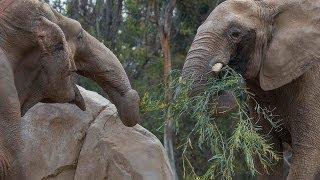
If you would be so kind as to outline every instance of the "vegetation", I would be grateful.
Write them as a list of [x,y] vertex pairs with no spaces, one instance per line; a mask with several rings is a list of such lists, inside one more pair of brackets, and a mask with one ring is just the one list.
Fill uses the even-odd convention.
[[[237,174],[248,174],[254,177],[258,172],[254,164],[254,156],[259,161],[266,170],[280,158],[278,154],[272,150],[272,145],[267,142],[267,135],[263,136],[258,134],[260,127],[253,123],[248,113],[248,103],[249,99],[254,100],[254,96],[247,91],[242,77],[230,68],[225,68],[222,78],[216,79],[210,79],[202,93],[192,97],[189,96],[190,91],[194,77],[188,77],[182,81],[178,72],[173,73],[172,90],[175,90],[175,97],[173,101],[168,104],[164,104],[159,98],[151,98],[147,94],[142,102],[142,111],[145,113],[157,111],[162,111],[164,117],[168,111],[174,120],[178,143],[177,150],[181,156],[181,165],[183,177],[191,176],[195,179],[218,179],[216,178],[230,179]],[[229,91],[236,98],[237,108],[228,115],[221,117],[214,116],[217,106],[217,98],[220,91]],[[272,112],[256,104],[256,112],[271,122],[274,128],[278,128],[279,122],[274,122],[274,117]]]
[[[263,136],[256,133],[261,129],[256,124],[251,122],[248,112],[248,100],[254,98],[244,87],[242,78],[230,69],[226,69],[223,78],[210,80],[202,94],[191,98],[188,95],[194,77],[181,81],[179,71],[172,71],[172,69],[181,69],[186,55],[198,27],[206,18],[215,6],[223,0],[94,0],[45,0],[60,12],[81,22],[83,27],[113,51],[123,64],[133,86],[139,93],[141,97],[141,113],[143,121],[142,125],[152,132],[162,141],[165,137],[164,144],[168,146],[173,145],[175,152],[174,156],[177,174],[180,178],[189,179],[206,179],[223,178],[230,179],[233,175],[246,174],[253,175],[257,173],[253,164],[254,156],[257,156],[266,169],[274,162],[280,157],[272,150],[272,145],[267,143],[267,135]],[[212,115],[216,107],[214,98],[220,90],[229,90],[237,98],[238,109],[224,118],[217,118]],[[79,78],[78,83],[88,89],[103,93],[96,84],[84,78]],[[257,103],[256,111],[269,120],[276,128],[278,124],[272,122],[273,118],[271,111],[261,107]],[[163,136],[169,133],[173,132],[170,136]]]

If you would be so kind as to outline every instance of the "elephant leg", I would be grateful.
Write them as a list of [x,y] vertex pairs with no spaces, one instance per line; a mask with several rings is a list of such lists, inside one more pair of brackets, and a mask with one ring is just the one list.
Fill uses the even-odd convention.
[[295,148],[293,148],[293,154],[291,168],[287,179],[290,180],[313,180],[319,171],[319,164],[317,160],[320,156],[319,150],[312,148],[307,148],[304,146],[295,145]]
[[[20,104],[17,91],[14,82],[14,78],[12,70],[10,65],[5,58],[4,53],[2,53],[0,48],[0,179],[23,179],[23,176],[21,176],[21,168],[19,168],[18,157],[18,151],[21,143],[21,139],[20,122],[21,121]],[[20,177],[18,178],[12,178],[14,177]]]
[[[309,101],[300,101],[300,103],[295,106],[296,111],[292,112],[291,121],[292,147],[292,159],[291,166],[288,177],[289,180],[309,180],[313,180],[320,171],[320,141],[319,137],[320,131],[319,105],[320,105],[319,97],[315,96]],[[309,91],[303,91],[307,93]]]
[[314,138],[319,138],[320,131],[317,133],[313,135],[309,135],[314,137],[312,137],[308,138],[303,135],[310,133],[305,130],[304,134],[296,134],[297,136],[301,136],[301,137],[293,139],[293,151],[291,167],[289,172],[288,179],[289,180],[311,180],[316,179],[316,176],[320,169],[319,159],[320,155],[320,144],[315,144]]

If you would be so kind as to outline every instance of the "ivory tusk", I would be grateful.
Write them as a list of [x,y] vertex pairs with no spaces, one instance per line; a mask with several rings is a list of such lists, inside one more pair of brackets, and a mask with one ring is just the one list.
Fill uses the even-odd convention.
[[212,70],[211,68],[212,72],[216,73],[220,72],[223,66],[223,64],[221,63],[216,63],[213,67],[212,65]]

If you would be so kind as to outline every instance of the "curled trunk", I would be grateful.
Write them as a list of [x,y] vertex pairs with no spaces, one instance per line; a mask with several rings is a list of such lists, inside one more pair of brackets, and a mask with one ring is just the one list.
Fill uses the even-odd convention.
[[80,74],[90,78],[97,82],[109,96],[112,103],[114,103],[118,110],[119,115],[123,123],[127,126],[131,127],[137,124],[140,120],[139,113],[139,103],[140,99],[138,94],[131,86],[129,80],[125,71],[121,64],[115,55],[106,47],[92,36],[86,33],[85,38],[86,36],[87,47],[83,50],[77,55],[78,61],[76,61],[78,70]]

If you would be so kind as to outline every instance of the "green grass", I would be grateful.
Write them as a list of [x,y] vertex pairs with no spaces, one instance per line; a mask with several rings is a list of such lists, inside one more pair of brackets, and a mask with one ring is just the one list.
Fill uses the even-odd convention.
[[[258,134],[261,129],[257,124],[253,123],[248,111],[249,107],[247,102],[251,99],[254,100],[254,95],[249,92],[245,87],[243,78],[231,69],[227,67],[223,70],[222,77],[218,79],[213,78],[208,81],[203,92],[196,96],[191,97],[189,96],[192,85],[195,78],[191,77],[187,77],[182,80],[179,72],[173,72],[171,87],[175,94],[172,102],[164,105],[162,96],[153,96],[153,98],[147,93],[142,100],[142,109],[146,112],[162,111],[164,115],[170,112],[170,116],[175,120],[175,126],[177,142],[177,154],[180,156],[182,173],[185,180],[187,177],[195,179],[231,179],[234,175],[244,173],[253,176],[259,173],[256,169],[254,162],[255,157],[268,172],[270,166],[277,162],[280,158],[279,154],[273,151],[272,144],[268,144],[268,134]],[[235,98],[238,108],[229,114],[223,117],[217,118],[212,114],[216,108],[216,99],[220,91],[230,91]],[[255,111],[269,121],[274,128],[278,127],[280,122],[274,122],[275,118],[272,112],[256,103],[255,107]]]

